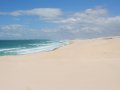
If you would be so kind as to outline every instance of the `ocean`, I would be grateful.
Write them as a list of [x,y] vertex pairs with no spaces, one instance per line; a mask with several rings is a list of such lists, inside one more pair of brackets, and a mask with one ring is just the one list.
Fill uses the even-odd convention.
[[33,54],[31,53],[45,52],[53,50],[58,48],[67,44],[69,44],[69,41],[65,40],[61,41],[45,40],[43,39],[41,40],[0,40],[0,56],[16,55]]

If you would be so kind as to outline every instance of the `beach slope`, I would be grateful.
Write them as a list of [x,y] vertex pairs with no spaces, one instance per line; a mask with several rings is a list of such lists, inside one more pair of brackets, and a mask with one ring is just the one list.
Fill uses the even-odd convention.
[[120,90],[120,37],[114,37],[110,38],[103,38],[84,40],[73,40],[71,44],[62,47],[53,51],[27,55],[9,56],[1,56],[0,59],[0,90]]

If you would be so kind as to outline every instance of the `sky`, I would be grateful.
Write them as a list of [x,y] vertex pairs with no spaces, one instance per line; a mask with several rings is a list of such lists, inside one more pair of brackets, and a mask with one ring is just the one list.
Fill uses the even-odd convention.
[[0,0],[0,38],[1,40],[8,39],[55,39],[70,39],[83,38],[81,39],[88,38],[92,38],[110,36],[116,36],[120,35],[120,0]]

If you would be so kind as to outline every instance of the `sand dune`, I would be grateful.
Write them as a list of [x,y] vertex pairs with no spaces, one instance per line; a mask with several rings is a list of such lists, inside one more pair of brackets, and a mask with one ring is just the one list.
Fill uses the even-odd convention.
[[120,38],[118,37],[114,37],[110,38],[101,38],[97,39],[81,40],[73,40],[71,45],[64,46],[56,50],[49,52],[40,53],[28,55],[10,56],[1,56],[0,59],[0,90],[120,90]]

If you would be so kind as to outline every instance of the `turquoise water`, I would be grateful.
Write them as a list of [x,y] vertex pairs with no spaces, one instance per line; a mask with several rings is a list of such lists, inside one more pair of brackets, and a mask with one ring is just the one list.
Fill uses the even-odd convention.
[[0,40],[0,56],[11,55],[19,55],[28,54],[41,52],[45,52],[50,51],[65,45],[69,43],[68,41],[59,41],[45,40]]

